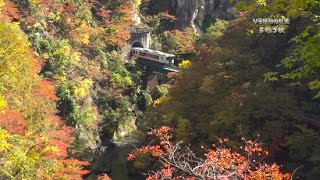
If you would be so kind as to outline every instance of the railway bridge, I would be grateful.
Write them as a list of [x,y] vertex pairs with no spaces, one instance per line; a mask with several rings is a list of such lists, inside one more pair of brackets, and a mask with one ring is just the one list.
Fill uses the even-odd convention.
[[179,72],[178,68],[173,64],[175,55],[162,52],[149,49],[150,37],[150,31],[149,27],[141,26],[133,26],[135,27],[130,27],[131,39],[127,41],[127,44],[121,48],[122,53],[129,58],[130,54],[137,58],[138,63],[144,70],[146,75],[146,79],[147,85],[150,89],[152,91],[155,89],[159,82],[159,75],[163,74],[167,74],[169,72]]

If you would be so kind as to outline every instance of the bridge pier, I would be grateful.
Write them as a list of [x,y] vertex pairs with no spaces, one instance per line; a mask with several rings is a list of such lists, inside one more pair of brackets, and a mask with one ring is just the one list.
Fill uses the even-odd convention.
[[149,75],[147,78],[147,85],[149,88],[152,93],[157,86],[158,86],[159,82],[158,74],[152,74],[154,75]]

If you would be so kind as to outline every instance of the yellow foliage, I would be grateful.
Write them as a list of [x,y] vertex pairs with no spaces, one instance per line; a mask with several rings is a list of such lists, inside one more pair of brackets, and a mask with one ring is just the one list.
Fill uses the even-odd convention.
[[79,27],[75,29],[76,30],[72,33],[75,35],[74,39],[76,42],[88,45],[90,43],[90,39],[91,35],[100,34],[102,32],[100,28],[93,28],[87,25],[87,23],[83,22]]
[[155,100],[153,104],[156,105],[154,106],[160,105],[168,101],[170,99],[168,98],[170,97],[164,96],[160,98]]
[[84,44],[88,45],[90,42],[89,37],[90,39],[90,35],[88,34],[81,34],[80,37],[80,41]]
[[67,79],[66,75],[62,75],[64,76],[58,76],[57,79],[58,80],[61,82],[67,81]]
[[5,150],[11,146],[11,145],[12,144],[8,143],[8,139],[10,136],[10,135],[7,131],[0,128],[0,152],[4,151]]
[[37,5],[39,2],[39,0],[29,0],[29,3],[32,5]]
[[142,0],[134,0],[135,9],[136,7],[138,9],[142,2]]
[[185,68],[186,69],[190,68],[192,64],[190,60],[184,60],[180,63],[179,64],[180,69],[181,68]]
[[90,39],[89,41],[90,36],[89,32],[86,31],[91,31],[91,28],[87,26],[87,24],[86,23],[82,23],[78,29],[77,29],[80,35],[80,42],[82,42],[84,44],[88,45],[90,41]]
[[0,0],[0,11],[1,9],[1,8],[5,6],[5,4],[3,0]]
[[266,6],[267,5],[265,0],[257,0],[256,2],[261,5],[264,6]]
[[50,17],[48,18],[52,21],[56,21],[55,22],[60,20],[61,18],[61,13],[59,12],[50,12],[48,17]]
[[[1,172],[6,172],[4,177],[11,177],[8,179],[23,179],[28,180],[42,178],[46,176],[50,176],[50,174],[55,168],[55,162],[53,161],[49,162],[47,157],[45,157],[42,155],[52,147],[46,146],[42,147],[38,145],[34,138],[27,135],[26,136],[14,135],[9,134],[6,130],[0,128],[0,165],[2,163]],[[42,168],[44,162],[46,167],[47,168]],[[39,171],[36,171],[42,169],[42,173],[39,174]],[[3,173],[0,175],[4,175]]]
[[[12,24],[0,23],[0,59],[1,57],[0,66],[0,84],[3,84],[4,87],[0,93],[3,94],[9,94],[14,95],[14,100],[23,100],[28,93],[31,93],[32,87],[33,86],[37,76],[34,71],[36,71],[37,62],[31,55],[29,49],[29,44],[26,39],[26,36],[22,32],[17,24]],[[9,95],[7,100],[11,103],[13,102]]]
[[79,65],[81,54],[80,52],[74,52],[70,54],[70,61],[71,65],[78,66],[79,66]]
[[89,92],[89,90],[92,86],[93,85],[93,81],[90,79],[85,79],[81,81],[80,81],[78,86],[76,86],[74,92],[76,97],[78,97],[82,98],[86,97]]
[[7,103],[4,96],[0,94],[0,113],[1,111],[1,110],[5,108],[7,105]]
[[50,121],[51,114],[48,114],[55,108],[55,104],[48,99],[42,98],[40,100],[40,94],[34,94],[40,88],[41,77],[37,74],[40,70],[40,62],[36,59],[30,50],[26,35],[22,32],[18,25],[0,22],[0,94],[5,95],[6,99],[6,104],[2,99],[2,106],[6,105],[13,110],[20,113],[23,118],[28,122],[29,126],[28,128],[38,132],[48,130],[45,128],[50,128],[48,121]]

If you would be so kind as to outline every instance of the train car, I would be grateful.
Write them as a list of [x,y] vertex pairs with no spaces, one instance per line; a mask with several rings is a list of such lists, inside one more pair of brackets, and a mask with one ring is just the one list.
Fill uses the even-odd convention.
[[160,51],[156,51],[154,50],[137,47],[133,47],[135,48],[132,48],[131,52],[134,57],[146,59],[153,61],[154,61],[161,64],[166,65],[174,64],[174,61],[175,55],[161,52]]

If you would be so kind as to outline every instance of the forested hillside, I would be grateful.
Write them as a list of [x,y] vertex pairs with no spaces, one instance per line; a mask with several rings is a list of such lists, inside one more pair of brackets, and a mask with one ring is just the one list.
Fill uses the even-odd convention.
[[[115,50],[131,37],[128,28],[132,23],[131,15],[134,4],[124,1],[113,1],[108,3],[96,1],[47,1],[43,0],[35,1],[18,1],[1,1],[1,92],[1,167],[1,178],[17,179],[58,178],[72,174],[76,175],[80,178],[89,171],[80,171],[82,165],[88,165],[88,162],[75,160],[73,158],[90,161],[98,149],[110,140],[118,129],[118,123],[129,129],[122,130],[130,132],[130,124],[138,116],[140,111],[137,106],[139,99],[145,95],[139,85],[139,79],[134,80],[124,65],[126,60],[122,54]],[[105,142],[101,142],[100,136],[106,136]]]
[[[217,20],[198,37],[194,37],[195,43],[189,47],[191,34],[186,32],[190,30],[163,32],[164,45],[171,35],[170,50],[177,54],[191,53],[189,61],[184,61],[181,65],[178,80],[170,89],[168,94],[155,101],[155,106],[149,107],[143,127],[160,127],[164,125],[174,127],[175,142],[182,141],[187,144],[191,144],[195,151],[218,141],[217,137],[229,137],[228,146],[241,146],[241,137],[256,139],[259,135],[259,140],[269,151],[268,161],[274,161],[283,165],[283,169],[293,172],[296,168],[301,167],[294,175],[303,179],[316,179],[320,178],[319,163],[319,119],[319,75],[320,71],[319,10],[319,1],[289,1],[274,0],[276,1],[238,2],[236,6],[239,12],[233,20]],[[290,18],[290,25],[277,25],[286,29],[284,33],[260,33],[258,28],[268,26],[254,23],[253,19],[264,18],[285,18]]]
[[[205,1],[161,0],[0,0],[0,179],[110,179],[168,179],[319,179],[320,174],[320,2],[316,0],[299,0]],[[161,72],[152,65],[140,64],[124,50],[126,45],[132,48],[130,31],[131,27],[148,27],[151,33],[150,49],[175,54],[179,72]],[[157,87],[150,87],[149,80],[151,76],[157,78]]]

